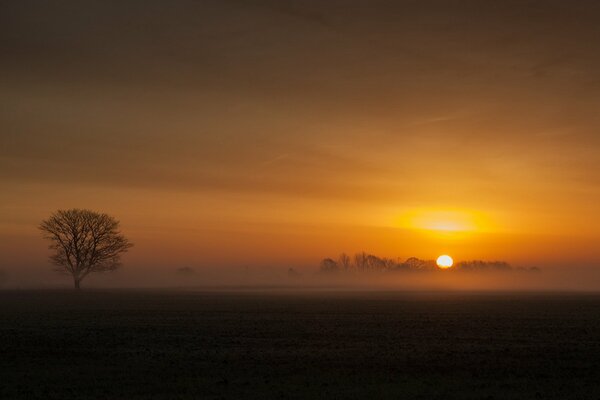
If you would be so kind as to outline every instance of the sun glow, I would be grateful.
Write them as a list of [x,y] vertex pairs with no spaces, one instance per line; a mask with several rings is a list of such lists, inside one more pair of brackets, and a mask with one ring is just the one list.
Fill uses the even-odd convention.
[[446,269],[451,267],[454,263],[453,259],[450,256],[446,255],[442,255],[437,258],[436,262],[439,268]]
[[491,227],[488,220],[481,212],[458,209],[415,209],[403,214],[399,220],[401,226],[406,228],[442,232],[466,232],[481,231]]

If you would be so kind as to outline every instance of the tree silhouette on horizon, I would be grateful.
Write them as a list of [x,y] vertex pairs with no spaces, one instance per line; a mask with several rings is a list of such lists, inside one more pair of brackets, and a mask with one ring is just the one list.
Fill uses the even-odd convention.
[[54,251],[49,260],[56,266],[56,271],[72,275],[75,289],[80,289],[80,283],[88,274],[116,270],[120,265],[120,254],[127,252],[133,245],[119,230],[119,221],[106,214],[84,209],[57,210],[39,225],[39,229],[43,232],[43,236],[51,242],[48,248]]

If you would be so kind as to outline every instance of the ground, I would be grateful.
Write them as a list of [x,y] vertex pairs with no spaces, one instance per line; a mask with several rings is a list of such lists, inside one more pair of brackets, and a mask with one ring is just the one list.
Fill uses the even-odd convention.
[[83,291],[79,293],[68,291],[0,291],[0,399],[206,399],[273,398],[520,399],[573,399],[600,398],[600,294],[326,292],[301,292],[114,291]]

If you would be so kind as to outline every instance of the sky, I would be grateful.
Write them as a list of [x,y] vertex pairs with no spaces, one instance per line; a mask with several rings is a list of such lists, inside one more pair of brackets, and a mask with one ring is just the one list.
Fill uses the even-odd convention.
[[18,1],[0,3],[0,268],[48,268],[46,246],[36,226],[57,209],[86,208],[113,214],[135,246],[125,258],[127,268],[247,268],[276,267],[315,268],[322,257],[365,251],[388,257],[432,259],[445,252],[457,259],[505,260],[514,265],[566,268],[600,266],[600,34],[600,3],[593,1],[490,1],[221,0],[215,1]]

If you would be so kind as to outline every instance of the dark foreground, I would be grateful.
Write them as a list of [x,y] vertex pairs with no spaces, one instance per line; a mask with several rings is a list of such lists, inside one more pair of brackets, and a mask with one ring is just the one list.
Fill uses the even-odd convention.
[[289,293],[226,293],[119,291],[70,293],[72,292],[0,292],[0,399],[111,399],[272,398],[525,399],[577,399],[600,398],[600,295],[580,294],[507,294]]

